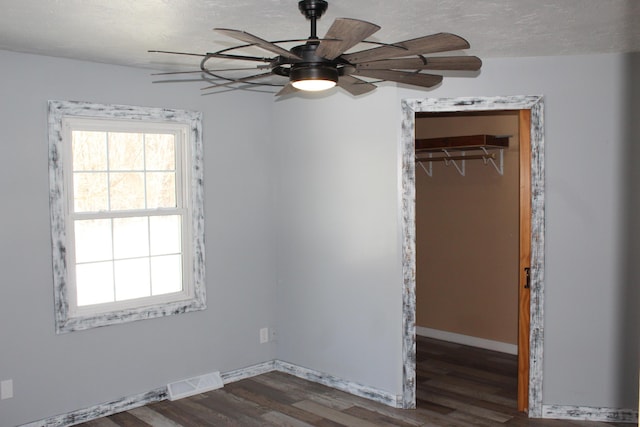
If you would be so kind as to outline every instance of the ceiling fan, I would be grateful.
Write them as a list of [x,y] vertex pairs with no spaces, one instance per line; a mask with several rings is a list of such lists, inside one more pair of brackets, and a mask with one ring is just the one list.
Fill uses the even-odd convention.
[[[241,30],[218,28],[213,30],[247,44],[245,44],[205,54],[152,50],[148,52],[196,56],[202,57],[198,71],[157,73],[153,75],[170,75],[190,73],[201,73],[200,78],[193,80],[164,80],[156,82],[203,81],[212,83],[201,90],[217,91],[235,89],[255,89],[259,87],[282,87],[275,95],[284,95],[299,91],[322,91],[337,85],[353,95],[360,95],[374,90],[377,82],[388,81],[429,88],[439,84],[443,79],[442,75],[424,73],[423,70],[442,71],[446,70],[465,71],[478,71],[483,63],[477,56],[424,56],[429,54],[466,49],[471,45],[464,39],[451,33],[439,33],[391,44],[364,40],[380,29],[378,25],[356,19],[336,18],[323,39],[316,35],[316,23],[329,6],[326,0],[303,0],[298,3],[299,11],[310,21],[311,29],[309,39],[268,41]],[[234,61],[238,64],[253,64],[247,67],[231,68],[220,68],[220,62]],[[257,49],[276,55],[265,57],[245,54],[246,49]],[[345,53],[360,43],[375,45],[371,48],[351,53]],[[287,43],[300,43],[289,49],[279,46]]]

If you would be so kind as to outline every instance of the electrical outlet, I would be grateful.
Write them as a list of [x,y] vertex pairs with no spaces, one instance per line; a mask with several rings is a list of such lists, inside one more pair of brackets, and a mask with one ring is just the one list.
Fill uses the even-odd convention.
[[270,328],[269,331],[269,341],[275,341],[277,337],[276,329],[274,328]]
[[10,379],[6,380],[0,381],[0,400],[8,399],[13,398],[13,379]]
[[264,327],[266,328],[260,328],[260,340],[259,340],[261,344],[263,343],[267,343],[269,340],[269,328]]

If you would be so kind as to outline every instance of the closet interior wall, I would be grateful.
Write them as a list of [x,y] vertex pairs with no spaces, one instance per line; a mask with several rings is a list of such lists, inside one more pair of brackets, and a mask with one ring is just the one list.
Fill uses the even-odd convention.
[[[495,168],[479,159],[465,161],[465,176],[461,175],[454,165],[441,162],[432,162],[432,177],[428,176],[420,166],[416,164],[416,245],[417,249],[416,324],[419,327],[517,345],[519,233],[519,161],[518,112],[499,112],[478,114],[453,114],[417,115],[415,124],[416,139],[474,135],[509,135],[509,147],[504,150],[504,172],[501,176]],[[468,155],[479,154],[469,150]]]

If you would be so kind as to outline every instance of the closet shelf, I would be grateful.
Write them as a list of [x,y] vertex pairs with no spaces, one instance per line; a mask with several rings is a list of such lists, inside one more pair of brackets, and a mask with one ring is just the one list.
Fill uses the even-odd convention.
[[[469,135],[467,136],[443,137],[438,138],[418,139],[415,140],[415,160],[430,177],[432,176],[432,162],[437,161],[444,161],[447,166],[453,164],[461,175],[465,175],[465,160],[482,159],[485,164],[492,164],[499,174],[503,176],[504,156],[503,154],[504,148],[508,148],[509,142],[509,136],[505,135]],[[481,151],[481,153],[473,155],[466,155],[466,151]],[[487,150],[498,150],[498,163],[496,163],[496,153],[491,153]],[[433,153],[443,153],[437,157],[433,157]],[[425,167],[424,162],[428,163],[428,167]],[[453,151],[457,155],[451,155]],[[459,165],[457,161],[461,161]]]
[[416,154],[432,152],[442,152],[443,150],[454,151],[458,151],[481,150],[482,148],[489,149],[507,148],[509,144],[509,136],[501,135],[472,135],[468,136],[462,136],[420,139],[416,139],[415,144]]

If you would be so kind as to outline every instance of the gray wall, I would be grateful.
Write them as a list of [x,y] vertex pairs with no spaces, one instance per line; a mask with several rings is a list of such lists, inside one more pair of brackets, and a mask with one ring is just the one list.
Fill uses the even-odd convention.
[[[0,224],[0,379],[13,378],[15,398],[0,401],[0,426],[11,426],[79,409],[150,390],[176,380],[216,370],[226,371],[273,359],[275,355],[275,343],[259,344],[259,327],[275,325],[276,265],[274,250],[273,213],[274,184],[271,177],[270,96],[249,95],[241,92],[201,98],[193,85],[152,85],[148,71],[4,52],[0,52],[2,75],[0,82],[0,148],[2,163],[0,170]],[[101,328],[57,336],[54,332],[52,271],[48,200],[47,141],[47,99],[73,100],[202,110],[205,153],[206,273],[208,307],[206,311]]]
[[[631,160],[638,158],[639,129],[630,118],[638,116],[638,56],[600,55],[595,56],[487,60],[478,79],[450,78],[432,92],[388,85],[356,100],[340,92],[273,102],[272,96],[238,92],[200,98],[194,85],[151,85],[148,71],[2,52],[3,77],[0,81],[0,147],[2,151],[0,231],[0,379],[13,378],[16,397],[0,402],[0,425],[15,425],[153,389],[174,380],[214,370],[226,371],[276,358],[393,393],[402,393],[401,325],[402,287],[398,209],[399,192],[398,157],[401,98],[543,94],[546,106],[547,246],[543,401],[549,404],[634,408],[637,403],[638,343],[637,272],[632,268],[640,255],[638,173]],[[209,307],[206,311],[56,336],[54,332],[48,199],[46,105],[48,98],[194,109],[204,112],[205,141],[207,286]],[[258,345],[258,328],[277,324],[278,343]]]
[[543,404],[599,406],[613,408],[633,408],[637,406],[639,317],[637,307],[638,276],[629,265],[636,265],[640,255],[637,224],[639,180],[629,163],[637,158],[640,136],[637,125],[638,119],[638,54],[632,55],[605,55],[487,60],[478,79],[451,79],[430,93],[401,89],[398,98],[515,95],[545,95],[546,237],[545,318]]
[[621,178],[623,182],[622,191],[622,210],[618,226],[622,239],[623,256],[618,260],[620,271],[621,289],[618,295],[618,328],[616,338],[619,344],[617,381],[622,385],[616,391],[618,396],[626,396],[633,388],[638,389],[638,377],[633,369],[640,360],[640,334],[638,330],[640,323],[638,311],[640,304],[640,270],[637,263],[640,258],[640,193],[640,169],[637,164],[640,157],[640,77],[640,53],[625,58],[623,69],[623,78],[626,83],[622,95],[623,101],[622,126],[623,147],[622,151],[623,161]]
[[277,140],[278,196],[279,217],[278,357],[283,360],[396,394],[402,392],[401,315],[401,292],[402,277],[398,236],[398,184],[397,151],[400,111],[393,88],[380,88],[374,95],[357,99],[336,90],[319,96],[295,97],[275,104],[275,128],[281,131]]
[[597,55],[583,56],[486,60],[481,75],[475,79],[449,78],[436,90],[424,91],[400,87],[391,100],[392,84],[356,101],[338,92],[307,102],[297,97],[275,105],[276,128],[282,131],[276,141],[279,153],[279,271],[278,302],[280,332],[278,358],[393,392],[400,392],[399,357],[401,282],[397,235],[399,192],[397,162],[400,100],[406,98],[518,95],[545,95],[546,148],[546,284],[543,403],[613,408],[635,408],[637,404],[639,318],[637,304],[638,275],[630,266],[639,258],[637,217],[638,207],[638,174],[629,163],[640,139],[631,117],[637,117],[638,88],[633,76],[639,75],[637,56]]

